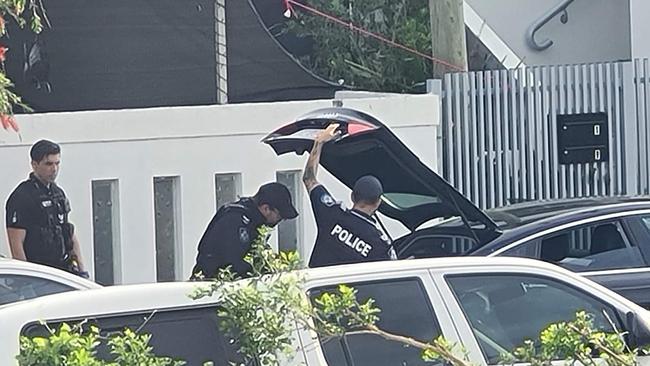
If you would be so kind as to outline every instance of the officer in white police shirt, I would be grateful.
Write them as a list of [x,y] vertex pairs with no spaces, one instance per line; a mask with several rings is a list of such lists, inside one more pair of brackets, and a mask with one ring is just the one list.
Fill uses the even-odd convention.
[[338,124],[332,124],[316,137],[303,174],[303,181],[309,193],[311,203],[318,229],[317,239],[309,263],[309,267],[317,267],[348,263],[397,259],[388,239],[377,226],[376,222],[372,216],[379,207],[383,190],[381,183],[377,178],[367,175],[358,179],[354,185],[351,197],[353,202],[353,208],[349,210],[342,207],[316,179],[316,174],[323,145],[338,135]]
[[298,214],[292,203],[290,192],[285,186],[279,183],[273,182],[262,185],[253,197],[245,197],[235,202],[227,204],[220,208],[209,223],[198,245],[198,253],[195,266],[192,273],[192,279],[208,278],[215,277],[220,269],[224,269],[230,266],[232,271],[243,277],[250,277],[251,266],[244,260],[244,256],[249,252],[252,242],[258,237],[258,229],[263,225],[274,227],[282,220],[296,218]]

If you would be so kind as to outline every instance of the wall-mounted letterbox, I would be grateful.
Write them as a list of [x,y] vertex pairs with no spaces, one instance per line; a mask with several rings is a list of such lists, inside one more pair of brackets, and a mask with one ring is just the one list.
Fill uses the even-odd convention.
[[607,161],[609,154],[609,133],[606,113],[589,113],[587,114],[557,115],[557,122],[558,156],[561,164],[582,163],[589,163]]

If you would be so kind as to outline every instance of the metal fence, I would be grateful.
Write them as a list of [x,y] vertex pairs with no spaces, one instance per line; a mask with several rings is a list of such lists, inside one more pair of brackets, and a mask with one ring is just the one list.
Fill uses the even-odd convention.
[[[647,122],[650,103],[648,59],[629,62],[530,67],[518,69],[446,74],[442,83],[443,174],[448,181],[480,207],[491,208],[528,200],[623,194],[647,194],[650,181],[650,160],[647,155],[650,144],[650,127]],[[609,158],[599,163],[561,164],[558,155],[557,116],[561,115],[606,112],[609,137]]]

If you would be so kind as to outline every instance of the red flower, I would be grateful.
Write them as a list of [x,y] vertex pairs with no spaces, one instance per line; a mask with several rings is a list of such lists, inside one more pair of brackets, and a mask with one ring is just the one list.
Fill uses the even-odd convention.
[[2,114],[0,116],[0,122],[1,122],[4,129],[7,130],[10,128],[17,132],[19,131],[19,128],[15,120],[14,116],[10,115]]
[[6,59],[6,53],[8,50],[8,48],[4,46],[0,46],[0,62],[4,62]]

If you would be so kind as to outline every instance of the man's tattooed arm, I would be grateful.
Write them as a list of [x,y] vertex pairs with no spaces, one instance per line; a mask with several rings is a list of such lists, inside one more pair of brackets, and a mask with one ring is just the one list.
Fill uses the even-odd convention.
[[302,178],[304,184],[308,192],[311,192],[312,189],[319,184],[316,178],[317,170],[319,164],[322,148],[323,142],[316,140],[311,151],[305,167]]
[[335,138],[340,133],[337,130],[339,124],[330,124],[328,127],[316,136],[315,140],[304,170],[302,180],[308,192],[312,192],[310,191],[319,184],[316,178],[317,170],[319,165],[322,148],[325,143]]

